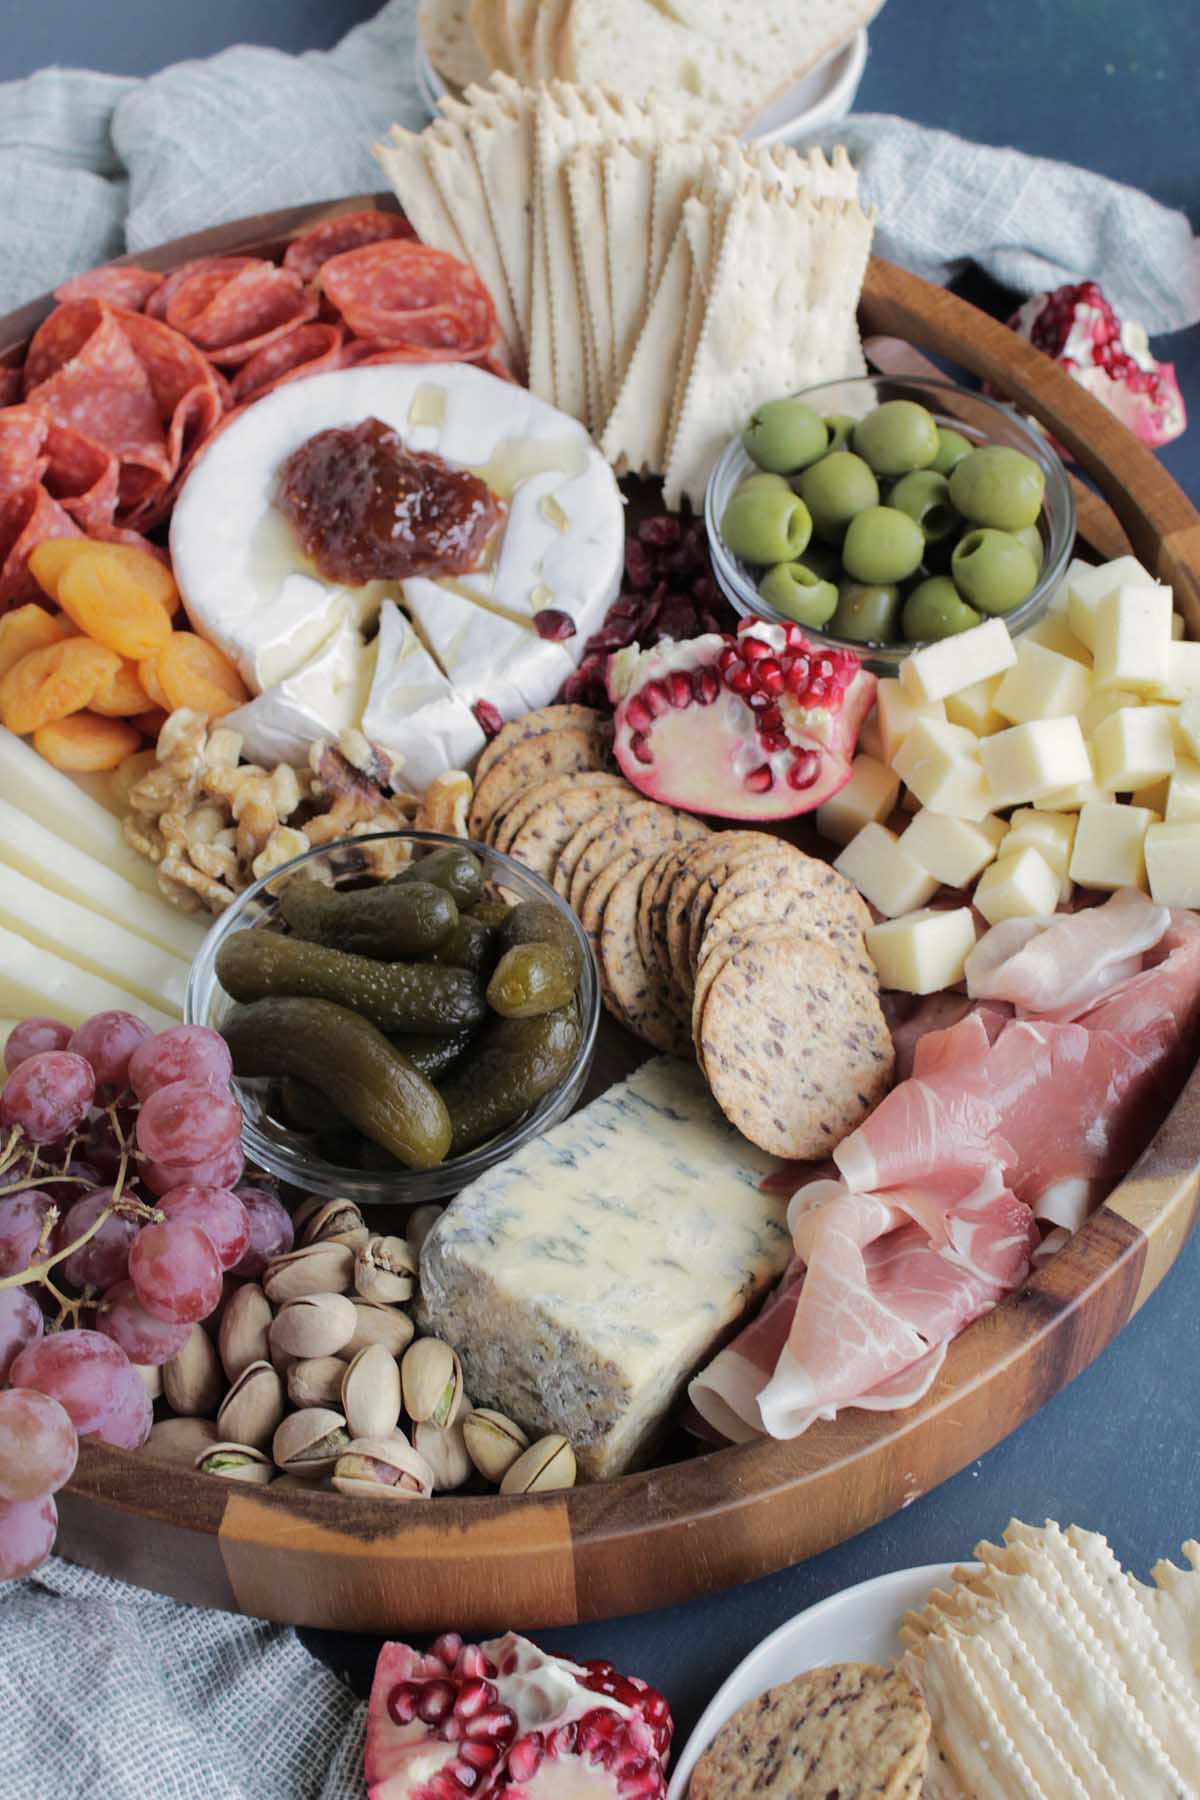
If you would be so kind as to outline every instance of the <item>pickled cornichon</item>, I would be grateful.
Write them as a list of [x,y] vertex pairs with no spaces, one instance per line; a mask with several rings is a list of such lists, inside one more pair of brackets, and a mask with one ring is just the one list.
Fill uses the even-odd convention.
[[431,960],[443,965],[468,969],[477,975],[486,976],[495,965],[499,954],[496,928],[471,915],[462,915],[454,928],[431,954]]
[[545,942],[518,944],[505,952],[498,963],[487,988],[487,1001],[494,1011],[507,1018],[529,1018],[560,1009],[570,1001],[579,983],[569,958],[556,944]]
[[[318,1089],[354,1127],[409,1168],[432,1168],[444,1161],[452,1143],[448,1107],[438,1091],[384,1035],[356,1011],[324,999],[277,995],[233,1008],[221,1024],[232,1055],[235,1074],[241,1077],[287,1076]],[[234,935],[248,937],[260,934],[247,932]]]
[[471,918],[494,927],[503,923],[513,909],[510,903],[499,897],[485,897],[468,913]]
[[278,1110],[281,1117],[292,1129],[312,1133],[343,1130],[346,1124],[340,1113],[320,1090],[294,1078],[286,1077],[279,1083]]
[[416,1036],[394,1035],[390,1039],[396,1049],[409,1060],[418,1071],[428,1079],[436,1081],[454,1066],[469,1047],[477,1034],[472,1028],[444,1036]]
[[501,955],[517,946],[529,944],[551,944],[557,946],[567,959],[572,972],[573,982],[577,984],[582,974],[583,956],[578,936],[570,920],[550,902],[538,900],[525,900],[511,908],[500,925],[499,944]]
[[390,961],[426,955],[445,942],[458,924],[460,911],[451,893],[431,882],[413,881],[401,886],[390,884],[358,891],[337,891],[313,879],[293,880],[284,887],[279,900],[279,911],[294,936],[344,952]]
[[379,961],[327,948],[263,928],[234,931],[219,948],[215,964],[218,980],[235,1001],[250,1002],[274,996],[314,998],[349,1008],[382,1031],[430,1034],[452,1033],[480,1023],[488,1012],[484,993],[477,977],[468,970],[434,965]]
[[468,849],[446,846],[422,857],[392,879],[388,886],[402,886],[412,882],[430,883],[448,892],[463,911],[477,905],[483,893],[483,872],[478,858]]
[[459,1155],[497,1135],[557,1086],[567,1073],[578,1051],[582,1034],[577,1008],[572,1005],[532,1018],[494,1018],[479,1035],[475,1045],[440,1089],[449,1113],[452,1125],[450,1155]]

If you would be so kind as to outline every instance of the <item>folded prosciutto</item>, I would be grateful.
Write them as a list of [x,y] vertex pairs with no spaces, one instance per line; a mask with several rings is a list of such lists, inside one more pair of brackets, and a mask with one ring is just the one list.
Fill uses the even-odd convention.
[[1149,1141],[1185,1072],[1200,1022],[1200,919],[1154,905],[1136,890],[1124,890],[1100,906],[1043,922],[1009,922],[985,933],[967,966],[973,1009],[945,1008],[940,1016],[961,1018],[913,1038],[911,1071],[834,1153],[835,1175],[798,1184],[788,1211],[796,1258],[756,1318],[691,1384],[690,1398],[705,1422],[737,1442],[761,1433],[790,1438],[848,1405],[880,1411],[914,1403],[934,1381],[952,1337],[1022,1283],[1043,1246],[1077,1228]]

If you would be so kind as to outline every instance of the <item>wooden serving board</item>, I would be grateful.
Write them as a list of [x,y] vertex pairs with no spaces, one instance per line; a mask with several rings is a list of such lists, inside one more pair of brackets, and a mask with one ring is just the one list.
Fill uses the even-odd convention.
[[[898,1413],[851,1411],[789,1443],[763,1442],[714,1452],[600,1485],[544,1496],[399,1502],[241,1487],[85,1442],[75,1479],[60,1496],[59,1551],[76,1561],[187,1601],[297,1624],[380,1633],[546,1627],[664,1606],[777,1570],[839,1543],[927,1492],[999,1442],[1084,1369],[1127,1322],[1171,1267],[1200,1210],[1200,1074],[1195,1071],[1161,1130],[1127,1178],[1057,1256],[952,1343],[942,1371],[925,1399]],[[1152,455],[1093,398],[1006,328],[951,295],[876,259],[867,274],[860,321],[876,366],[898,374],[918,372],[914,349],[949,358],[1037,417],[1068,450],[1099,493],[1078,484],[1081,536],[1102,559],[1132,549],[1174,592],[1191,634],[1200,637],[1200,516]],[[361,197],[265,215],[173,242],[136,260],[162,270],[197,255],[278,249],[291,233],[323,217],[369,204],[392,205],[390,197]],[[47,296],[0,322],[0,356],[12,359],[53,304]]]

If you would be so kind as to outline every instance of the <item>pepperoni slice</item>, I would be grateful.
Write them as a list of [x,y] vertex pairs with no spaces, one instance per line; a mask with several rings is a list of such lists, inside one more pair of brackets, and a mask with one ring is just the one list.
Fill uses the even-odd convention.
[[[91,299],[61,304],[39,328],[30,345],[25,368],[27,403],[47,413],[54,423],[77,430],[126,461],[157,472],[165,479],[171,474],[152,380],[116,316],[104,303]],[[144,323],[139,314],[125,315]]]
[[260,258],[210,258],[192,263],[161,301],[157,292],[151,314],[184,335],[215,361],[226,364],[239,364],[282,336],[315,316],[319,300],[305,289],[298,276]]
[[411,360],[463,360],[489,352],[498,330],[491,298],[475,271],[448,254],[411,239],[369,244],[329,259],[319,271],[320,285],[354,334],[409,351]]
[[[46,439],[47,464],[43,479],[46,488],[85,534],[97,536],[112,525],[119,497],[120,466],[116,456],[74,429],[50,424]],[[4,422],[4,414],[0,411],[0,430]]]
[[147,304],[145,309],[150,316],[166,321],[167,310],[180,288],[185,286],[199,273],[211,271],[223,271],[230,277],[245,268],[257,266],[263,259],[249,256],[209,257],[193,259],[180,265],[166,275]]
[[284,381],[342,366],[344,331],[338,324],[314,323],[299,326],[259,351],[239,369],[231,385],[234,404],[256,397],[261,397]]
[[415,234],[407,219],[398,213],[367,209],[324,220],[295,237],[289,245],[283,259],[283,267],[307,282],[312,281],[321,267],[330,259],[356,248],[375,242],[414,238]]
[[69,279],[55,290],[55,298],[61,302],[94,298],[134,310],[142,310],[164,279],[161,274],[132,265],[112,264],[86,272]]
[[0,501],[0,610],[27,600],[45,600],[44,594],[28,568],[28,556],[37,545],[48,539],[83,535],[64,509],[38,483]]
[[23,376],[22,367],[18,364],[0,368],[0,407],[6,407],[20,401],[23,391]]
[[46,438],[51,428],[45,414],[29,406],[15,405],[0,409],[0,503],[40,482],[48,465],[49,458],[45,451]]

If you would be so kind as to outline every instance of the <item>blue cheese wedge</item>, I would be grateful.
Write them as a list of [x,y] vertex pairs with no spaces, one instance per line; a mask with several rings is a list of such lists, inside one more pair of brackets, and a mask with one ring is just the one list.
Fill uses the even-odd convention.
[[420,1267],[423,1325],[459,1350],[467,1390],[477,1404],[498,1408],[532,1433],[561,1432],[573,1441],[581,1473],[592,1479],[618,1474],[645,1459],[684,1383],[787,1264],[791,1250],[784,1199],[760,1192],[759,1181],[776,1163],[729,1127],[694,1065],[666,1057],[655,1060],[460,1192],[425,1240]]

